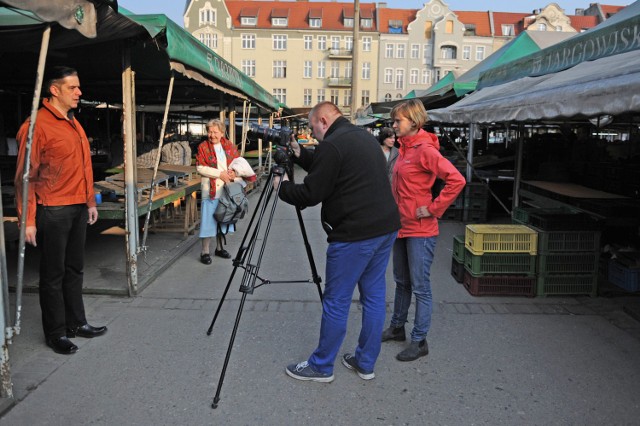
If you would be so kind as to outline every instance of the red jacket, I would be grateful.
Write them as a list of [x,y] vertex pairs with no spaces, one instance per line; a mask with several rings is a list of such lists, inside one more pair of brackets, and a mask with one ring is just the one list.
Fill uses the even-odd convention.
[[[399,156],[394,167],[392,183],[394,196],[400,212],[402,227],[398,234],[398,238],[411,237],[430,237],[438,235],[438,219],[455,200],[464,187],[465,179],[451,163],[440,154],[437,136],[421,129],[416,135],[399,138]],[[437,177],[445,181],[445,186],[437,198],[432,199],[431,189]],[[426,206],[432,217],[417,219],[417,208],[421,206]]]
[[[89,207],[96,207],[90,148],[86,134],[76,118],[68,119],[45,99],[38,113],[33,135],[30,160],[28,202],[26,226],[36,226],[36,204],[47,206],[55,206],[79,204],[85,204]],[[19,146],[16,174],[14,178],[18,216],[22,216],[22,197],[24,161],[30,118],[22,124],[17,135]]]

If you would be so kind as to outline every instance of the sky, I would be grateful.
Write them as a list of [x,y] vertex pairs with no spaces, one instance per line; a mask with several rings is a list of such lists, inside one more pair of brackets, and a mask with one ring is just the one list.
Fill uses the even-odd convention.
[[[444,2],[453,10],[476,11],[490,10],[505,12],[519,12],[528,13],[536,9],[542,8],[552,2],[548,0],[487,0],[480,2],[476,0],[452,0]],[[119,0],[118,4],[135,13],[142,14],[153,13],[162,13],[181,26],[183,25],[183,14],[186,0]],[[557,4],[564,9],[566,14],[573,15],[576,8],[587,8],[593,0],[556,0]],[[421,9],[426,1],[422,0],[386,0],[387,6],[391,8],[414,9]],[[633,1],[628,0],[608,0],[601,4],[618,5],[630,5]],[[369,0],[361,0],[361,3],[373,3]]]

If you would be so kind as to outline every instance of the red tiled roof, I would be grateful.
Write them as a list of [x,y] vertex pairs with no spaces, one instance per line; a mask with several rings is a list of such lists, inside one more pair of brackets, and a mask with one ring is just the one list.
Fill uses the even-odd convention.
[[571,22],[571,26],[579,32],[584,29],[588,29],[593,27],[598,24],[598,16],[581,16],[569,16]]
[[604,5],[600,5],[601,8],[606,18],[607,18],[613,15],[621,10],[627,6]]
[[[343,19],[343,9],[353,11],[354,7],[352,3],[322,2],[312,2],[303,1],[299,2],[286,2],[286,8],[288,12],[288,29],[305,29],[309,28],[308,18],[322,18],[322,29],[329,30],[352,30],[344,26]],[[283,8],[285,2],[273,1],[231,0],[227,0],[225,3],[230,14],[234,27],[239,28],[241,18],[243,9],[256,9],[260,11],[257,15],[257,24],[251,28],[272,28],[270,19],[274,10]],[[360,18],[374,18],[375,3],[364,3],[360,5]],[[361,30],[376,31],[375,18],[371,28]]]
[[389,21],[402,21],[402,32],[406,34],[407,32],[407,25],[416,19],[417,10],[379,8],[378,13],[379,22],[378,23],[378,30],[382,33],[389,33]]
[[489,16],[489,13],[485,11],[484,12],[468,11],[454,11],[459,20],[464,24],[471,24],[475,25],[475,34],[478,36],[491,36],[491,28]]
[[514,29],[514,35],[520,34],[523,30],[523,20],[531,14],[527,13],[520,13],[498,12],[493,12],[495,32],[495,36],[505,36],[502,31],[502,25],[513,25]]
[[271,13],[271,17],[281,18],[285,18],[289,16],[289,9],[283,8],[274,8]]

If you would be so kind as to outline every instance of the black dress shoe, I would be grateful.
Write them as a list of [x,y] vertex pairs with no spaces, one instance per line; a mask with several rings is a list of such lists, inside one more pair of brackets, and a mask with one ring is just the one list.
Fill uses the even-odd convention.
[[231,258],[231,256],[229,252],[224,249],[218,250],[216,248],[215,253],[215,255],[219,257],[227,259]]
[[206,253],[203,254],[202,253],[200,259],[203,264],[208,265],[212,263],[212,260],[210,254]]
[[74,337],[79,336],[77,337],[91,338],[99,336],[105,334],[107,330],[106,326],[95,327],[88,324],[87,324],[71,329],[67,329],[67,337]]
[[48,339],[46,341],[47,346],[51,347],[54,352],[67,355],[75,353],[79,348],[65,336],[56,338]]

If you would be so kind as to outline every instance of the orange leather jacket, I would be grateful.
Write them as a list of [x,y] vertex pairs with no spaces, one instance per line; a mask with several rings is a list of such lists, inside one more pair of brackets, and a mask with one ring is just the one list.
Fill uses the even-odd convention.
[[[36,205],[53,206],[85,204],[89,207],[96,207],[90,149],[86,134],[76,118],[68,119],[45,99],[38,113],[34,131],[30,158],[28,204],[26,226],[36,226]],[[19,146],[16,174],[14,178],[18,216],[22,216],[22,194],[25,152],[30,119],[27,119],[20,128],[17,135]]]

